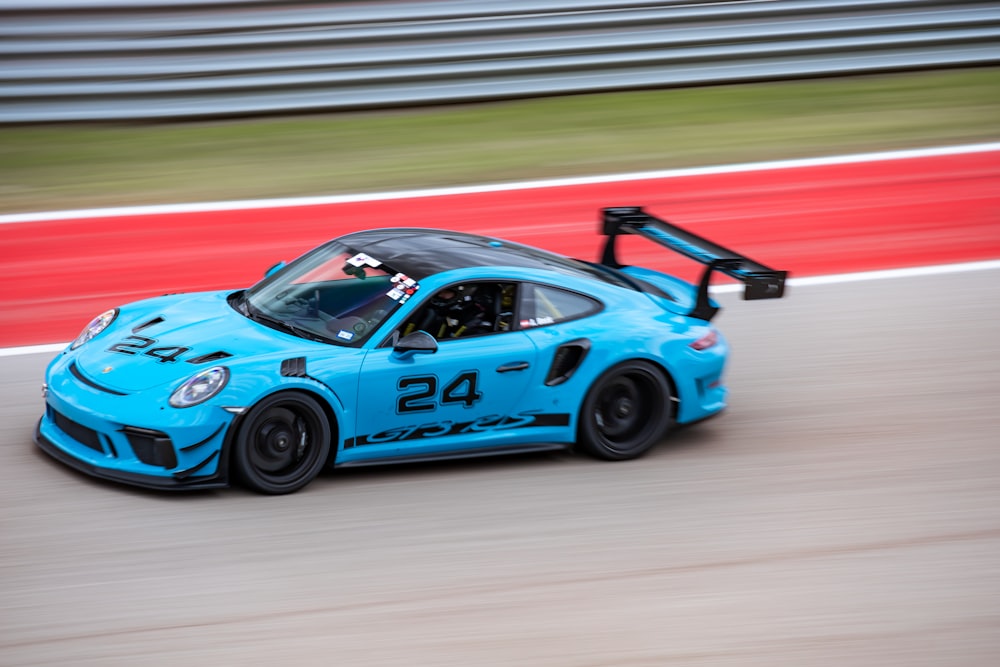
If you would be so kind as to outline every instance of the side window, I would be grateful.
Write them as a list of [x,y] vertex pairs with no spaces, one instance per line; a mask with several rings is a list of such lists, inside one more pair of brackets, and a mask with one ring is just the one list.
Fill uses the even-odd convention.
[[483,281],[458,284],[444,288],[429,298],[411,318],[399,330],[401,337],[421,329],[441,341],[504,332],[513,329],[513,315],[517,286],[513,283]]
[[522,289],[522,295],[519,313],[519,324],[522,329],[544,326],[585,316],[600,310],[599,302],[580,294],[557,288],[533,284],[525,284]]

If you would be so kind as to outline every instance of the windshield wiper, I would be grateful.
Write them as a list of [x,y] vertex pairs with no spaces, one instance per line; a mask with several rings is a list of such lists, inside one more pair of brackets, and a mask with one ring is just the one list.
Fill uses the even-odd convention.
[[247,317],[252,320],[256,321],[293,335],[309,340],[326,343],[333,343],[332,339],[323,336],[317,333],[264,313],[259,309],[252,306],[248,300],[243,300],[247,310]]

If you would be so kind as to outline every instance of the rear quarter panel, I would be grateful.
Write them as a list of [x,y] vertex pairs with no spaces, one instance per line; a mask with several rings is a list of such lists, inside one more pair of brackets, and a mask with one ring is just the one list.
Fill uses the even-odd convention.
[[718,344],[707,350],[695,351],[689,344],[711,331],[710,324],[666,310],[661,299],[627,289],[601,285],[564,283],[563,287],[589,294],[604,303],[603,311],[588,317],[529,330],[529,335],[538,348],[543,379],[559,345],[577,339],[587,339],[590,343],[589,352],[574,374],[564,383],[550,388],[539,382],[538,391],[544,407],[569,409],[573,416],[573,430],[584,398],[595,381],[611,367],[629,360],[644,359],[662,367],[669,375],[680,403],[674,418],[681,423],[697,420],[724,408],[724,389],[706,393],[707,386],[721,380],[729,348],[720,334]]

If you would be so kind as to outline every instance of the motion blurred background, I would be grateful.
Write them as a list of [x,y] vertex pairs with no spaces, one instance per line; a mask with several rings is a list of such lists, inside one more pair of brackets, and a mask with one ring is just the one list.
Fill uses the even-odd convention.
[[997,137],[1000,85],[1000,9],[996,2],[905,0],[726,0],[702,2],[630,0],[275,2],[256,0],[7,0],[0,8],[0,212],[358,192],[595,174],[974,142]]
[[[171,497],[83,478],[46,460],[31,445],[46,354],[0,347],[0,662],[6,665],[601,665],[831,665],[1000,665],[1000,316],[1000,281],[995,263],[954,275],[928,273],[871,282],[794,283],[786,300],[745,306],[725,293],[719,322],[734,344],[731,408],[720,419],[677,433],[642,461],[608,466],[566,454],[329,473],[293,496],[264,499],[239,489]],[[994,1],[872,0],[535,0],[276,2],[259,0],[7,0],[0,4],[0,268],[0,330],[6,347],[69,340],[92,314],[128,299],[169,291],[243,286],[271,263],[375,218],[345,220],[322,209],[287,220],[237,211],[210,218],[113,213],[82,219],[29,213],[91,208],[382,192],[990,142],[1000,140],[1000,4]],[[803,173],[789,191],[761,176],[700,190],[683,209],[680,192],[665,192],[663,214],[727,233],[755,258],[825,256],[824,268],[861,255],[876,259],[902,233],[925,254],[952,242],[952,261],[1000,258],[996,150],[967,161],[944,158],[897,170],[875,166]],[[594,213],[555,200],[548,247],[596,242]],[[512,202],[496,211],[515,236],[532,237]],[[490,219],[474,208],[465,222]]]

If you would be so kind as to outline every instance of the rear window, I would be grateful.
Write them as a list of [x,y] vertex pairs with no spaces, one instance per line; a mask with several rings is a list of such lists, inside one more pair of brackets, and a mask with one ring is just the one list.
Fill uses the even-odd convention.
[[578,293],[558,288],[529,283],[523,287],[518,313],[520,329],[534,328],[581,318],[597,312],[601,309],[601,304],[596,300]]

